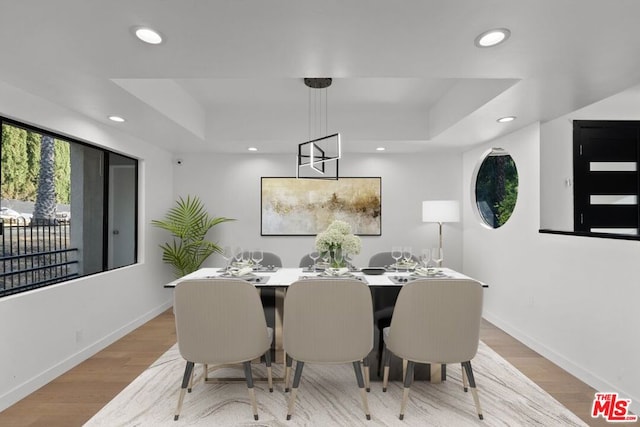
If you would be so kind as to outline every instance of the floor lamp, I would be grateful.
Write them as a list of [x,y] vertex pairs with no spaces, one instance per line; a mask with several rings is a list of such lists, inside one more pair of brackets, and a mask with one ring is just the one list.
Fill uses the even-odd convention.
[[[459,202],[454,200],[433,200],[431,201],[422,201],[422,218],[423,222],[434,222],[439,224],[439,248],[442,254],[442,224],[446,222],[460,222]],[[442,259],[438,265],[442,266]]]

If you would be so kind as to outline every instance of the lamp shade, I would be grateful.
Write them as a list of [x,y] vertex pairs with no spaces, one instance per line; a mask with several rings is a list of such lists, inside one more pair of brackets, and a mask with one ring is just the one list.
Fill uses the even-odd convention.
[[440,223],[449,222],[460,222],[459,202],[454,200],[435,200],[431,201],[422,201],[422,218],[423,222],[436,222]]

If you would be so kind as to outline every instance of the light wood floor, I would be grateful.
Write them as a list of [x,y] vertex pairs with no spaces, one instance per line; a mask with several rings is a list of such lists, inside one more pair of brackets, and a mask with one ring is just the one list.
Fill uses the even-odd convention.
[[[0,426],[35,426],[60,427],[80,426],[95,414],[162,354],[176,342],[173,313],[170,309],[126,336],[6,410],[0,413]],[[589,417],[595,390],[580,381],[491,324],[485,321],[482,326],[481,339],[541,387],[590,425],[597,426],[609,425],[601,418],[595,420]]]

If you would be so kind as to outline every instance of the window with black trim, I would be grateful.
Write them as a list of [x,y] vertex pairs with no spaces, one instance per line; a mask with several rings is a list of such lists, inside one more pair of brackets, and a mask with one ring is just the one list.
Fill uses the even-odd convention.
[[137,160],[59,134],[0,117],[2,130],[0,171],[1,207],[0,242],[2,246],[0,256],[0,296],[9,295],[132,264],[137,262],[137,187],[138,164]]
[[575,120],[573,124],[574,162],[574,230],[583,232],[634,235],[639,235],[639,199],[638,195],[639,183],[638,165],[640,160],[640,121],[601,121]]

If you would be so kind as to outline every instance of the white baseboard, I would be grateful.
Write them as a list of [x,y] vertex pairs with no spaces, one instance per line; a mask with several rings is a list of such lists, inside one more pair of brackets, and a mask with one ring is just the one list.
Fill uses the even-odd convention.
[[598,391],[605,392],[618,392],[622,397],[633,400],[632,401],[630,410],[635,414],[640,414],[640,396],[633,396],[587,370],[531,337],[527,334],[500,318],[495,316],[489,312],[483,312],[483,317],[490,322],[538,353]]
[[91,344],[62,361],[31,378],[0,396],[0,412],[32,393],[98,352],[150,320],[157,316],[171,307],[173,303],[173,298],[149,311],[120,328],[107,335],[101,339]]

